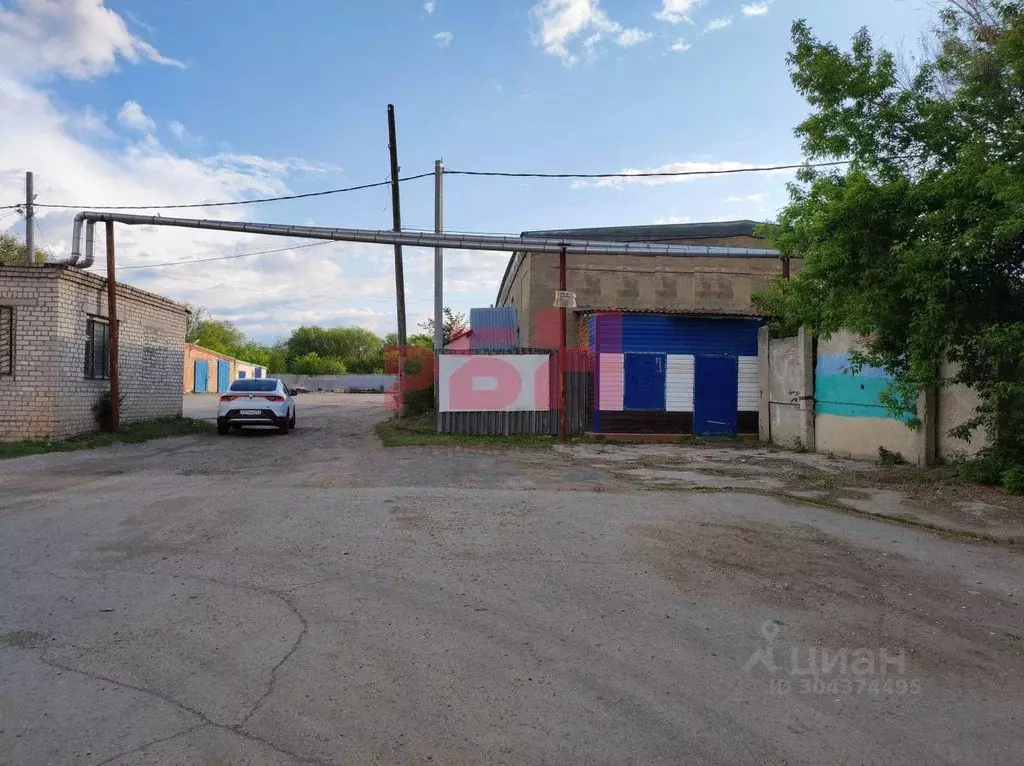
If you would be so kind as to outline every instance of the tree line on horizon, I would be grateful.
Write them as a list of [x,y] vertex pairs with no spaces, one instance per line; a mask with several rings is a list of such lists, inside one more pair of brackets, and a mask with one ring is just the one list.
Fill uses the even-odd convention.
[[[390,333],[382,337],[361,327],[327,327],[308,325],[297,327],[288,337],[271,344],[261,343],[248,337],[231,321],[214,317],[204,307],[188,304],[190,311],[185,341],[265,368],[268,372],[305,375],[384,374],[386,348],[398,345],[397,333]],[[443,332],[445,343],[468,326],[465,315],[446,307]],[[425,331],[408,337],[408,345],[433,349],[433,319],[418,325]]]

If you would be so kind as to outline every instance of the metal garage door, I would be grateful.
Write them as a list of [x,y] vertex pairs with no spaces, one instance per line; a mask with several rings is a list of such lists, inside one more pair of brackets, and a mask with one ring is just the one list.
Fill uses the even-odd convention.
[[209,362],[197,360],[194,363],[194,382],[193,391],[196,393],[207,393],[209,389]]
[[738,405],[738,366],[737,357],[732,355],[718,355],[714,356],[696,356],[695,361],[694,388],[694,433],[700,435],[729,435],[737,433]]
[[223,360],[218,360],[217,365],[217,390],[222,393],[228,391],[230,387],[231,377],[231,363]]
[[666,393],[666,360],[664,354],[648,354],[644,353],[634,354],[626,353],[624,360],[624,410],[641,411],[665,411]]

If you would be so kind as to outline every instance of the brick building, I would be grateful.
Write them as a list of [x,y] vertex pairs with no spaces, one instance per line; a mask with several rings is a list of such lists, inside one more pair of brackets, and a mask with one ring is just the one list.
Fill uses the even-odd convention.
[[232,381],[242,378],[257,378],[264,377],[267,371],[259,366],[206,348],[195,344],[187,343],[184,348],[183,393],[214,393],[226,391]]
[[[67,266],[0,265],[0,440],[65,437],[96,430],[92,407],[109,388],[107,279]],[[124,285],[117,286],[119,320],[121,415],[124,422],[180,415],[184,348],[187,308],[163,297]]]

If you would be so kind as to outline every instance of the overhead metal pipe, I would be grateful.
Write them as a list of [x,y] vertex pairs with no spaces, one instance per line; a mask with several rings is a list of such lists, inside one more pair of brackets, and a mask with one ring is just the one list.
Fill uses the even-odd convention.
[[80,268],[85,269],[93,265],[95,259],[94,255],[95,221],[87,221],[86,225],[85,242],[85,260],[80,264],[75,264]]
[[84,222],[115,222],[130,225],[166,226],[298,238],[390,245],[399,244],[414,247],[493,251],[559,254],[563,251],[575,255],[616,255],[745,258],[777,259],[782,254],[775,250],[647,243],[634,243],[469,234],[336,228],[214,220],[179,218],[111,212],[83,212],[76,215],[71,259],[77,260],[81,255],[81,227]]

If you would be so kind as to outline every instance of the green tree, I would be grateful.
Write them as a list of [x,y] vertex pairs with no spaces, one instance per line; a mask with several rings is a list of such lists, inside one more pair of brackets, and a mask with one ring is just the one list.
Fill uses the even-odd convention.
[[382,355],[383,341],[377,336],[366,329],[351,327],[327,328],[312,326],[304,326],[295,330],[285,343],[289,359],[293,359],[314,352],[321,358],[340,360],[350,371],[356,373],[370,372]]
[[248,341],[237,350],[237,358],[261,367],[272,373],[282,373],[287,371],[287,355],[285,349],[280,344],[271,346],[252,341]]
[[[27,251],[26,243],[20,238],[12,234],[5,232],[0,232],[0,263],[22,264],[26,263]],[[45,262],[45,254],[37,250],[35,254],[35,259],[36,263],[41,263]]]
[[217,352],[237,357],[239,351],[246,342],[245,335],[231,321],[202,318],[196,325],[191,334],[191,340],[187,334],[186,339],[191,342]]
[[[451,341],[453,337],[468,327],[468,321],[466,315],[463,313],[453,311],[450,307],[444,307],[443,312],[444,319],[443,330],[443,338],[446,345]],[[431,340],[430,347],[433,347],[434,319],[430,318],[418,326],[427,331],[427,335]]]
[[871,339],[856,362],[882,366],[896,378],[886,404],[899,411],[923,389],[943,385],[938,368],[945,358],[960,365],[954,381],[975,387],[982,399],[976,417],[954,432],[963,438],[980,425],[991,435],[991,452],[1004,466],[1024,462],[1024,30],[1021,3],[998,0],[947,0],[936,30],[935,45],[908,75],[890,52],[876,49],[866,29],[855,35],[849,52],[815,38],[805,21],[794,23],[789,61],[795,87],[811,106],[811,115],[796,128],[808,160],[849,159],[847,170],[803,170],[790,188],[790,202],[766,233],[783,254],[804,257],[804,268],[793,280],[776,282],[761,302],[790,326],[806,325],[825,337],[845,326]]
[[320,357],[317,353],[311,352],[291,360],[289,367],[289,373],[304,375],[324,375],[345,374],[347,370],[345,365],[340,360]]

